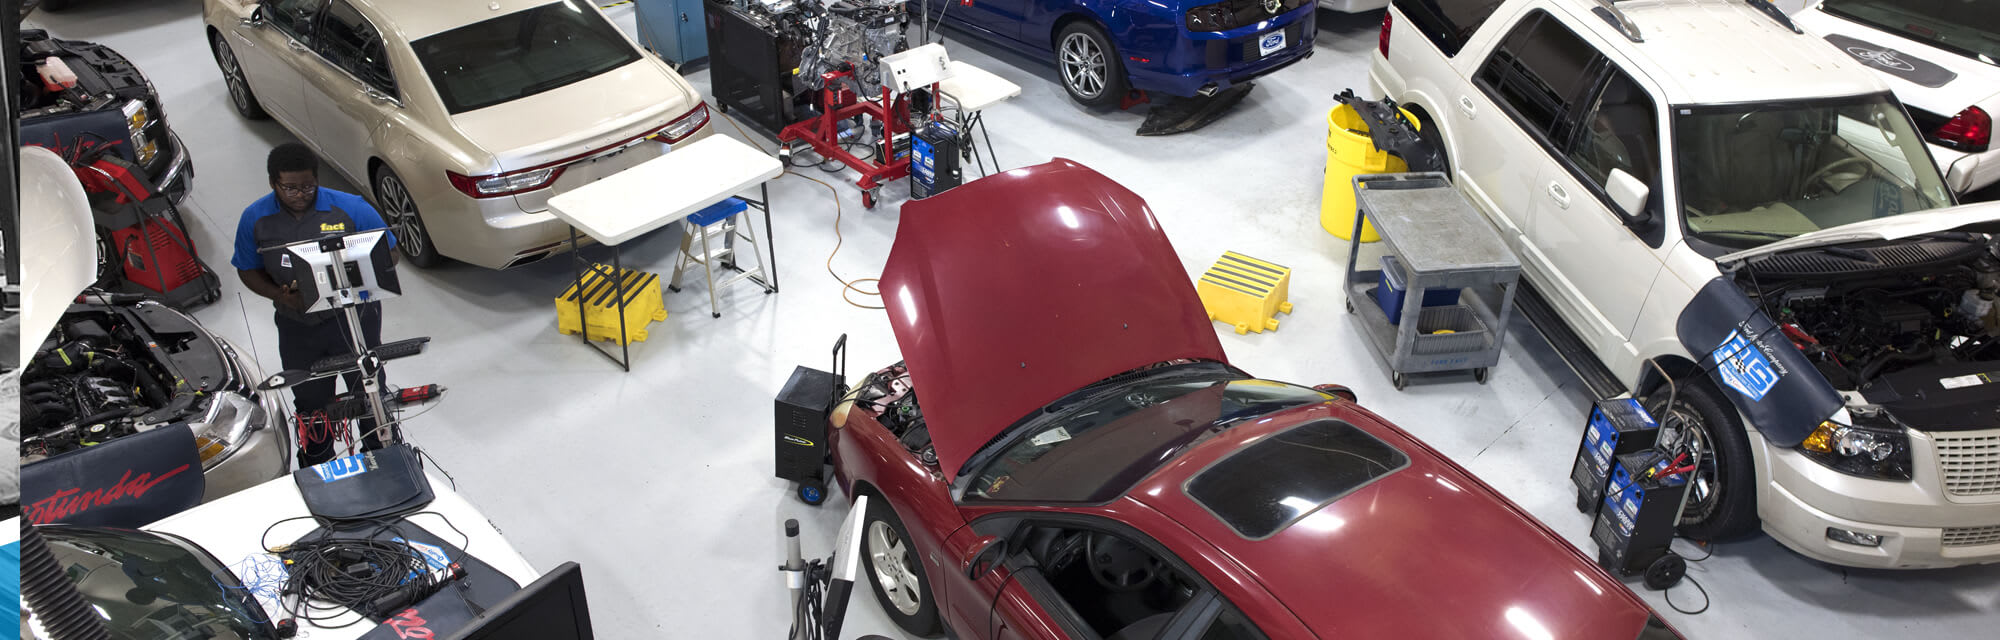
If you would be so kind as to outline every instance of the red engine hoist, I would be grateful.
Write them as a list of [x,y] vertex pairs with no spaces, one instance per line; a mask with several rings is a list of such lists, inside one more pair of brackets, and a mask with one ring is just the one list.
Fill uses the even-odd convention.
[[[881,101],[860,99],[857,93],[841,82],[854,77],[851,67],[822,73],[817,116],[784,127],[779,133],[780,159],[789,165],[791,143],[803,141],[822,157],[836,160],[861,174],[856,186],[861,187],[863,208],[872,209],[877,201],[876,192],[884,183],[909,176],[910,158],[906,146],[902,155],[897,153],[896,139],[909,139],[910,101],[908,94],[892,94],[890,87],[880,87]],[[863,159],[840,147],[840,123],[858,116],[882,123],[875,160]]]

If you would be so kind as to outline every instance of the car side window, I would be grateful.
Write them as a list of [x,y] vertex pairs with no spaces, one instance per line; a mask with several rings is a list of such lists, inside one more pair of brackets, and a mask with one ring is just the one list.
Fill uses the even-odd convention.
[[311,45],[314,24],[327,0],[267,0],[261,4],[263,19],[269,24],[301,43]]
[[1410,22],[1448,57],[1456,55],[1479,27],[1497,10],[1504,0],[1395,0],[1394,4]]
[[1521,19],[1480,68],[1475,82],[1488,94],[1511,109],[1516,119],[1559,145],[1569,138],[1571,117],[1577,112],[1576,104],[1591,81],[1591,66],[1600,57],[1595,49],[1545,11],[1534,10]]
[[321,20],[318,43],[315,48],[332,63],[373,87],[391,95],[395,95],[395,82],[389,68],[384,44],[377,30],[346,0],[333,0]]
[[1607,80],[1597,94],[1588,114],[1579,121],[1578,131],[1565,153],[1587,178],[1603,188],[1612,169],[1620,169],[1648,184],[1655,193],[1659,191],[1659,162],[1661,148],[1655,103],[1631,77],[1614,67],[1609,70]]

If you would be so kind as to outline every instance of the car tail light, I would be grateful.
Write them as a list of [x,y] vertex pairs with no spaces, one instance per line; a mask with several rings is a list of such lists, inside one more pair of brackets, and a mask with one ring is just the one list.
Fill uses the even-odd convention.
[[1989,147],[1992,131],[1992,121],[1990,115],[1978,106],[1971,106],[1961,111],[1934,132],[1934,136],[1942,144],[1960,151],[1973,152],[1983,152]]
[[706,103],[702,102],[687,113],[676,119],[660,130],[656,137],[664,142],[673,143],[685,139],[707,124],[710,118],[709,111]]
[[563,167],[555,166],[508,173],[474,176],[467,176],[448,171],[447,175],[454,188],[473,198],[493,198],[513,195],[544,187],[561,175]]
[[1379,52],[1386,58],[1389,53],[1392,22],[1393,22],[1392,12],[1385,11],[1381,26],[1378,47]]

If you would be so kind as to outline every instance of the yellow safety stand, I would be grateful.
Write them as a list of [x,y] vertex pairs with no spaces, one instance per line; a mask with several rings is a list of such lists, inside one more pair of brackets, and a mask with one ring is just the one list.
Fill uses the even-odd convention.
[[[611,277],[619,272],[610,265],[592,264],[581,279],[588,338],[606,340],[622,345],[632,341],[643,341],[648,337],[646,328],[650,322],[665,320],[666,316],[658,275],[630,269],[624,270],[615,284]],[[578,284],[573,284],[555,299],[559,331],[563,335],[576,334],[585,329],[578,321]],[[624,296],[622,300],[617,295],[619,288],[616,284],[622,284]],[[621,312],[624,331],[621,335]]]
[[1197,281],[1197,292],[1210,319],[1231,325],[1238,334],[1276,330],[1280,324],[1275,316],[1279,313],[1289,314],[1294,306],[1287,300],[1291,269],[1231,251],[1226,253]]

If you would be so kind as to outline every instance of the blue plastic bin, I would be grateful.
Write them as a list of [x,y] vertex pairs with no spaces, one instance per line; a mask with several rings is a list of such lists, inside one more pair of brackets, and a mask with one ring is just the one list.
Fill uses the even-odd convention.
[[[1381,276],[1379,285],[1375,290],[1375,297],[1378,304],[1384,311],[1392,325],[1399,324],[1406,292],[1402,268],[1393,254],[1381,257]],[[1450,306],[1458,303],[1459,289],[1438,288],[1426,290],[1421,305],[1425,307]]]

